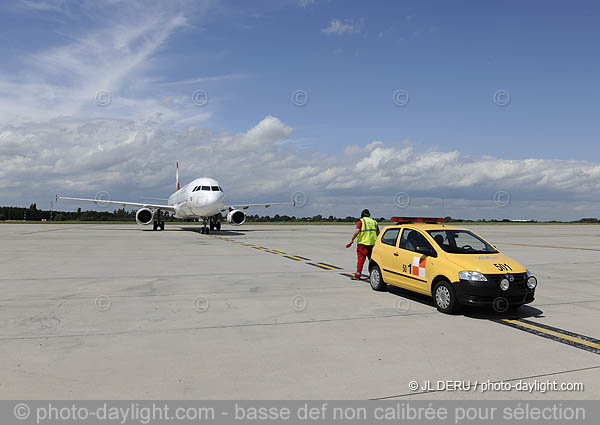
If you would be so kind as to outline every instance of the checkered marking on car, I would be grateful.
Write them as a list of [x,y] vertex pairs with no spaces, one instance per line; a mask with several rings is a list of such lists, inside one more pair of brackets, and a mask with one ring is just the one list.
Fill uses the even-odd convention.
[[419,257],[415,256],[414,258],[413,256],[412,274],[415,276],[425,279],[426,277],[426,264],[427,258],[425,257]]

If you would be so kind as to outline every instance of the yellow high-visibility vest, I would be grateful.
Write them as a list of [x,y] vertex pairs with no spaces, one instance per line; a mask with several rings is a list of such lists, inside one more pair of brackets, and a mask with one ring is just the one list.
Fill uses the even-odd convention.
[[376,228],[377,230],[377,222],[369,217],[364,217],[360,219],[362,223],[359,235],[357,237],[357,244],[368,245],[374,245],[376,241],[377,237]]

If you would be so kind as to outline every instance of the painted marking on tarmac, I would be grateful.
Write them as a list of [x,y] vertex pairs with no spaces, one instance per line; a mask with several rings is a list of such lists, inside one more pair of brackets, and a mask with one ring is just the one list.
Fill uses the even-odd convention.
[[315,262],[313,263],[310,262],[306,264],[308,264],[322,269],[329,270],[338,270],[342,268],[335,266],[324,263]]
[[26,232],[22,233],[27,235],[40,233],[51,232],[66,230],[70,229],[74,229],[84,227],[82,226],[72,226],[74,227],[69,227],[53,229],[47,229],[43,230]]
[[[348,277],[352,277],[355,275],[352,273],[340,273],[340,275]],[[371,280],[369,278],[369,277],[360,275],[360,280],[367,281]]]
[[504,243],[498,245],[509,245],[518,246],[531,247],[546,248],[559,249],[574,250],[578,250],[591,251],[600,252],[600,249],[593,248],[573,247],[558,246],[550,245],[540,245],[530,244],[510,243]]
[[317,264],[327,267],[331,268],[332,269],[339,270],[343,268],[337,266],[322,262],[318,262]]
[[[251,247],[255,249],[279,255],[282,255],[287,258],[297,261],[310,261],[310,259],[305,257],[298,256],[292,255],[283,255],[287,253],[284,252],[252,244],[246,243],[232,239],[221,237],[215,235],[211,237]],[[326,270],[341,270],[342,268],[337,266],[326,263],[320,262],[307,262],[305,263],[321,269]],[[350,273],[349,276],[353,276]]]
[[587,351],[600,355],[600,340],[587,336],[539,323],[524,319],[501,319],[492,321],[542,337]]
[[284,255],[285,258],[288,258],[297,261],[301,261],[310,260],[310,259],[298,256],[290,255]]

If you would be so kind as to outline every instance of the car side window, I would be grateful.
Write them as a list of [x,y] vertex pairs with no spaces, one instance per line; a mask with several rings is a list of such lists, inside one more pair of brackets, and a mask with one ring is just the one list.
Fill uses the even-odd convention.
[[381,239],[381,243],[389,245],[396,247],[398,237],[400,229],[395,228],[397,229],[390,229],[386,230]]
[[423,235],[419,232],[415,230],[411,229],[403,229],[402,236],[400,242],[400,248],[415,252],[417,247],[421,247],[430,249],[433,253],[435,251],[432,246]]

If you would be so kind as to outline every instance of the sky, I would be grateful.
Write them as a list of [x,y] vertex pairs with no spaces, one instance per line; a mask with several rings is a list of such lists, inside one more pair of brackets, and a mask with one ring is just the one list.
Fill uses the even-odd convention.
[[[408,215],[511,219],[566,220],[600,216],[599,99],[600,56],[596,54],[599,31],[600,6],[597,2],[533,1],[524,2],[283,0],[107,1],[19,0],[0,5],[0,204],[26,206],[33,202],[45,210],[58,195],[138,201],[144,196],[167,197],[174,189],[175,162],[179,160],[182,183],[204,175],[219,179],[229,203],[285,202],[296,198],[299,206],[252,210],[258,214],[357,216],[365,206],[376,216]],[[91,207],[61,201],[55,208],[67,210]]]

